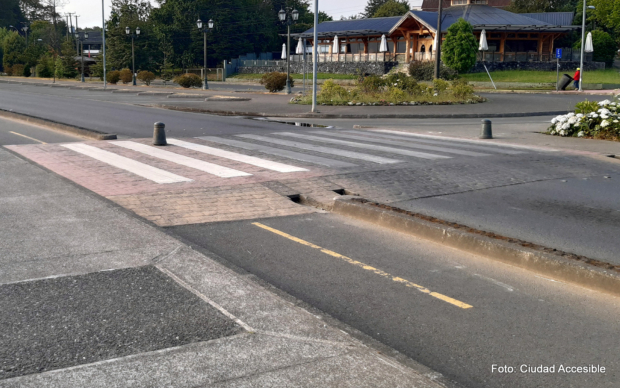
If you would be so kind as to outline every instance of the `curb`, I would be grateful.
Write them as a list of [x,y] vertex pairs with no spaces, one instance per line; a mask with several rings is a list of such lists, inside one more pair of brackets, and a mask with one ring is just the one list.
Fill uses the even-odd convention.
[[294,118],[329,119],[432,119],[451,118],[455,119],[468,118],[504,118],[519,117],[542,116],[555,116],[567,114],[569,110],[557,111],[516,113],[460,114],[366,114],[362,115],[348,114],[332,114],[310,113],[294,113],[290,114],[280,113],[251,112],[243,111],[219,110],[174,106],[159,104],[147,105],[150,106],[163,109],[195,113],[201,113],[225,116],[273,117]]
[[397,208],[373,202],[355,196],[344,196],[336,199],[332,212],[426,239],[447,246],[479,255],[532,271],[558,280],[573,283],[586,288],[620,296],[620,265],[614,265],[537,245],[487,232],[476,230],[460,224],[446,222],[438,219],[410,212]]
[[36,117],[25,114],[13,112],[2,109],[0,109],[0,117],[19,120],[34,124],[45,126],[56,130],[97,140],[116,140],[118,135],[105,133],[93,130],[61,123],[55,121]]

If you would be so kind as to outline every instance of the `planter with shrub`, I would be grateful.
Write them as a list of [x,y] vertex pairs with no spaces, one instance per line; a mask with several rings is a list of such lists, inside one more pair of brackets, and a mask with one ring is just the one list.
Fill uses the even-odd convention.
[[120,72],[116,70],[108,72],[107,71],[106,78],[107,82],[114,85],[118,83],[120,80]]
[[132,72],[130,69],[124,68],[126,69],[122,69],[119,74],[120,78],[120,82],[121,80],[124,85],[133,81],[133,77]]
[[187,74],[183,74],[179,76],[174,78],[174,82],[184,88],[198,87],[202,87],[203,85],[203,81],[199,75],[189,73]]
[[[260,81],[260,84],[265,86],[265,87],[269,92],[273,93],[282,91],[286,86],[286,81],[287,77],[286,73],[274,72],[270,72],[272,73],[267,73],[263,75]],[[294,85],[294,82],[292,78],[290,78],[290,83],[291,89]]]
[[149,86],[154,79],[155,81],[155,74],[149,71],[140,71],[139,73],[138,71],[137,79],[142,82]]

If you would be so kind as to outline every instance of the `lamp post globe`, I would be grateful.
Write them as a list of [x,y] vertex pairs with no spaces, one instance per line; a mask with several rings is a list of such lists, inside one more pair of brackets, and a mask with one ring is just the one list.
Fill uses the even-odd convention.
[[85,32],[84,35],[84,39],[88,39],[89,37],[89,36],[88,32]]
[[279,20],[282,22],[284,22],[286,19],[286,11],[283,9],[281,9],[278,13]]
[[202,20],[200,19],[198,19],[196,23],[198,28],[198,29],[202,30],[203,24]]
[[125,29],[126,35],[130,35],[131,32],[130,27],[127,26]]
[[214,22],[211,18],[208,22],[208,27],[209,29],[213,29],[214,27]]
[[297,21],[299,16],[299,13],[295,8],[292,12],[292,17],[293,21]]
[[140,31],[141,33],[140,28],[141,27],[137,27],[136,30],[136,35],[140,35]]

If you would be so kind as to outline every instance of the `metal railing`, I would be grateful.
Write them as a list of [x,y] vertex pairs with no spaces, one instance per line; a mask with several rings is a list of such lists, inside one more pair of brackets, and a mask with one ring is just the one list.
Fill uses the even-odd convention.
[[[477,60],[481,62],[556,62],[555,54],[545,53],[540,54],[535,52],[507,52],[503,53],[495,52],[479,52],[477,55]],[[563,49],[561,61],[564,62],[579,62],[581,58],[580,51],[569,49]],[[586,53],[584,60],[588,62],[593,60],[592,53]]]
[[[207,81],[224,81],[224,68],[207,68]],[[186,74],[190,73],[195,74],[203,78],[203,68],[197,69],[185,69],[182,71]]]
[[[319,54],[317,59],[319,63],[336,62],[391,62],[404,61],[406,55],[404,54],[380,53],[370,53],[366,54]],[[269,67],[286,66],[286,59],[280,60],[244,60],[240,62],[239,67]],[[305,60],[303,55],[291,55],[290,58],[291,63],[301,63]],[[313,56],[309,54],[310,55],[306,55],[306,61],[311,63]]]

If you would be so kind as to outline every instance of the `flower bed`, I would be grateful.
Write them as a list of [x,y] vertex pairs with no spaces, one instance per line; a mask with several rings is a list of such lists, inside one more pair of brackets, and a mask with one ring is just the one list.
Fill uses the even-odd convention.
[[549,128],[546,133],[550,135],[569,137],[591,138],[598,139],[614,140],[616,141],[620,140],[620,95],[614,98],[614,101],[606,100],[600,102],[586,101],[577,104],[575,111],[564,115],[558,116],[551,120],[552,125]]
[[[457,80],[450,82],[440,79],[433,82],[432,86],[421,84],[411,77],[398,72],[385,78],[374,76],[366,77],[354,87],[348,88],[338,85],[329,79],[323,84],[317,96],[317,103],[324,105],[355,106],[383,106],[406,105],[438,105],[473,104],[486,101],[486,99],[475,94],[473,87],[463,80]],[[302,104],[312,104],[311,95],[291,98],[291,103]]]

